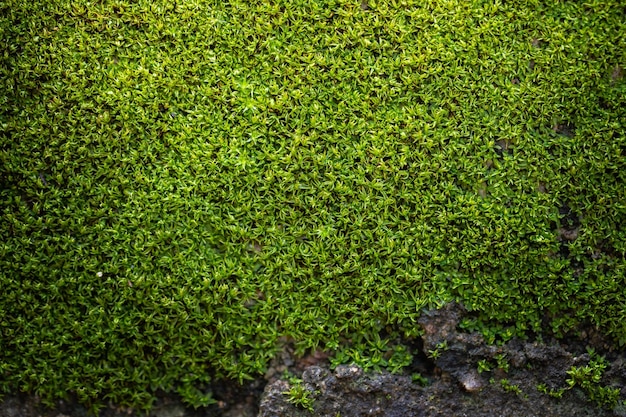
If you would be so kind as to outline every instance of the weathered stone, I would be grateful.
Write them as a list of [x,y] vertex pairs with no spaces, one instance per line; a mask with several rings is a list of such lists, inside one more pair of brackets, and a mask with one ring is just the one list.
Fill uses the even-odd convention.
[[468,392],[473,393],[478,392],[484,388],[485,384],[478,372],[474,370],[471,370],[466,373],[460,376],[459,380],[464,389]]
[[[373,416],[420,416],[425,414],[421,411],[424,407],[424,399],[421,393],[422,388],[412,382],[410,377],[393,375],[387,372],[367,374],[359,367],[352,365],[337,367],[334,372],[317,366],[307,368],[302,377],[306,386],[312,389],[311,397],[314,398],[314,411],[313,415],[335,417],[339,413],[342,417]],[[286,395],[282,394],[289,389],[289,385],[284,381],[277,381],[267,387],[261,402],[259,417],[298,417],[312,414],[305,410],[289,403]]]

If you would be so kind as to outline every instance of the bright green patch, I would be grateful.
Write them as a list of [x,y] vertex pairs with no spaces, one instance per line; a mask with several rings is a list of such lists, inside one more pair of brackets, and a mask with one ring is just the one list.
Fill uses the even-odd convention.
[[314,393],[305,387],[302,380],[294,377],[290,377],[289,380],[290,386],[289,390],[283,393],[283,394],[287,396],[287,401],[299,407],[301,407],[311,412],[315,411],[313,410],[314,399],[310,396]]
[[429,350],[427,353],[430,358],[434,360],[436,360],[440,357],[442,353],[448,350],[449,348],[448,344],[446,340],[442,342],[438,343],[435,347],[435,349]]
[[495,361],[485,359],[477,361],[477,369],[479,373],[486,372],[490,372],[495,369],[498,369],[508,374],[510,367],[510,365],[508,360],[506,354],[496,354],[495,357]]
[[412,382],[416,383],[421,386],[424,387],[428,386],[430,382],[428,379],[419,373],[413,373],[411,376]]
[[177,391],[194,406],[208,403],[208,372],[247,380],[264,371],[282,335],[295,339],[299,353],[314,348],[345,349],[358,334],[392,340],[419,335],[417,320],[423,308],[457,300],[476,313],[479,328],[507,330],[503,338],[540,329],[545,318],[558,335],[583,322],[594,324],[623,345],[626,341],[626,76],[626,14],[621,1],[405,1],[9,0],[0,1],[0,348],[0,391],[33,391],[49,402],[73,392],[85,403],[109,402],[148,409],[156,390]]
[[620,396],[620,389],[616,387],[600,386],[601,379],[607,366],[606,360],[602,357],[597,355],[592,351],[590,351],[590,359],[588,365],[579,367],[572,367],[567,373],[569,377],[566,381],[570,388],[577,386],[581,387],[585,391],[589,398],[589,400],[594,402],[601,406],[609,408],[614,408],[618,403]]
[[477,369],[479,373],[485,372],[489,372],[493,370],[493,366],[490,362],[489,360],[483,359],[484,360],[479,360],[477,363]]
[[346,364],[354,364],[366,371],[373,370],[378,371],[385,369],[392,373],[398,373],[402,371],[412,363],[413,359],[413,355],[409,348],[402,344],[398,344],[388,345],[389,341],[381,338],[378,334],[373,334],[371,339],[367,337],[363,338],[358,335],[348,344],[342,347],[336,351],[330,362],[331,369],[334,369],[337,365]]
[[607,386],[601,384],[604,373],[608,365],[605,358],[597,355],[593,349],[588,350],[590,358],[588,365],[582,366],[573,366],[566,374],[570,377],[566,379],[567,387],[556,389],[549,389],[546,384],[538,384],[537,389],[541,392],[556,398],[561,398],[564,392],[575,387],[581,388],[586,394],[589,401],[593,402],[599,406],[604,408],[613,409],[621,403],[620,398],[620,388]]
[[499,381],[502,388],[507,392],[515,393],[516,394],[521,396],[523,393],[521,389],[518,385],[512,383],[507,379],[502,379]]

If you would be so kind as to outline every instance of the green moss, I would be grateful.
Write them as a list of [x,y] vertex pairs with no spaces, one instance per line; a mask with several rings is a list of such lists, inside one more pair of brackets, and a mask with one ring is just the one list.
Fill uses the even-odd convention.
[[626,186],[626,100],[625,11],[620,1],[569,2],[396,1],[129,1],[9,0],[0,3],[0,284],[0,391],[32,391],[49,401],[73,393],[86,403],[105,401],[147,409],[157,389],[178,390],[195,406],[208,402],[208,371],[245,380],[263,372],[281,335],[295,339],[299,352],[318,347],[338,349],[358,335],[416,336],[421,309],[456,299],[476,313],[480,327],[506,329],[510,335],[539,330],[545,316],[558,334],[584,321],[596,325],[622,345],[626,342]]
[[313,404],[314,406],[314,398],[311,397],[311,395],[317,393],[312,391],[305,387],[302,380],[292,376],[289,380],[290,386],[289,390],[282,393],[287,396],[287,400],[288,402],[312,412],[314,411]]
[[607,365],[605,358],[597,355],[594,351],[590,351],[590,356],[589,365],[577,367],[572,367],[567,373],[569,377],[566,381],[569,387],[572,388],[579,385],[586,393],[590,401],[597,403],[598,405],[612,409],[618,404],[620,396],[620,388],[604,386],[600,385],[601,380]]
[[567,387],[563,387],[558,389],[549,389],[546,384],[539,384],[537,388],[540,392],[547,394],[555,398],[561,398],[565,391],[575,388],[581,388],[585,393],[589,401],[595,403],[597,406],[609,409],[614,409],[619,406],[623,405],[624,401],[620,401],[620,388],[603,385],[601,383],[608,364],[605,358],[596,354],[593,349],[588,349],[590,359],[587,365],[583,366],[572,366],[567,372],[568,377],[566,380]]
[[507,392],[514,393],[521,396],[524,395],[523,392],[519,386],[515,384],[513,384],[507,379],[502,379],[499,381],[503,390]]

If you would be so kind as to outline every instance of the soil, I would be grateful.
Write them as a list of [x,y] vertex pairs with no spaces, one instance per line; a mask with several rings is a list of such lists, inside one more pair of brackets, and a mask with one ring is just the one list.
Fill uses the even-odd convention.
[[[185,408],[177,397],[161,394],[149,417],[224,417],[363,416],[626,416],[626,352],[614,350],[602,336],[592,328],[581,330],[579,336],[556,340],[545,335],[542,342],[514,339],[501,346],[487,345],[479,334],[459,331],[457,325],[467,313],[459,305],[451,304],[442,309],[425,314],[420,321],[423,332],[422,339],[408,342],[415,360],[403,374],[394,375],[387,372],[366,372],[354,365],[343,365],[331,370],[327,354],[319,351],[303,357],[295,357],[293,346],[286,339],[281,353],[274,360],[263,377],[241,385],[235,381],[219,381],[213,385],[212,390],[216,403],[198,410]],[[599,384],[620,389],[622,402],[611,409],[603,408],[589,401],[587,394],[580,388],[565,389],[560,399],[538,391],[537,387],[541,384],[554,391],[567,387],[568,370],[575,366],[586,366],[590,360],[587,348],[592,348],[607,360],[608,365]],[[0,405],[0,417],[84,417],[90,414],[75,401],[59,401],[55,409],[45,409],[34,395],[7,395]],[[294,386],[295,380],[285,377],[285,371],[298,377],[313,402],[313,412],[293,403],[285,392]],[[111,405],[100,412],[99,417],[128,417],[146,415],[132,410],[118,408]],[[438,355],[425,354],[437,350]]]

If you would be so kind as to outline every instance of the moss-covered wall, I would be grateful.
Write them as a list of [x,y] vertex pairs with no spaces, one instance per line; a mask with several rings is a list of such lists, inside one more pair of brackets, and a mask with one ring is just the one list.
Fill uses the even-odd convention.
[[7,0],[0,5],[0,391],[26,390],[49,400],[72,393],[87,403],[100,399],[141,407],[148,405],[155,389],[178,389],[191,404],[202,404],[209,371],[244,379],[263,370],[280,336],[291,336],[302,351],[317,346],[334,349],[355,335],[418,335],[416,320],[422,308],[458,299],[480,319],[465,325],[502,338],[539,329],[545,320],[559,334],[584,321],[596,325],[623,345],[626,341],[626,10],[621,1],[396,1]]

